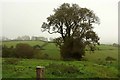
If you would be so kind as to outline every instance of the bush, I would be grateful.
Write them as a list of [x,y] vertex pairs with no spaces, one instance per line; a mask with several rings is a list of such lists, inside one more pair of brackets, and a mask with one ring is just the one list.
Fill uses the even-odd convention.
[[66,40],[62,46],[61,46],[60,50],[61,56],[63,60],[80,60],[83,58],[81,57],[85,55],[85,44],[81,41],[79,39],[75,39],[71,38],[70,39],[66,39]]
[[104,59],[107,61],[115,61],[116,59],[112,57],[109,56]]
[[34,52],[33,47],[32,47],[29,45],[24,43],[20,43],[16,45],[16,50],[15,48],[16,56],[16,57],[21,58],[32,58],[34,56]]
[[40,49],[35,49],[28,44],[22,43],[18,43],[15,48],[13,46],[9,47],[8,47],[5,45],[2,46],[2,57],[13,58],[33,58],[42,59],[46,59],[47,57],[47,60],[49,56],[46,54],[42,54]]
[[2,47],[2,57],[15,57],[15,50],[12,46],[9,48],[5,45],[3,46]]

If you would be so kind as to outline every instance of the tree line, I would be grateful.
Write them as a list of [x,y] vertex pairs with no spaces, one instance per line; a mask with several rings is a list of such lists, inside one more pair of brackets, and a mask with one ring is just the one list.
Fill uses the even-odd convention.
[[17,38],[13,39],[12,39],[2,36],[1,40],[4,41],[11,41],[12,40],[16,41],[20,41],[23,40],[21,41],[28,40],[36,40],[49,41],[53,41],[53,38],[52,37],[48,38],[40,36],[41,37],[37,36],[32,36],[32,37],[25,35],[23,36],[18,36]]

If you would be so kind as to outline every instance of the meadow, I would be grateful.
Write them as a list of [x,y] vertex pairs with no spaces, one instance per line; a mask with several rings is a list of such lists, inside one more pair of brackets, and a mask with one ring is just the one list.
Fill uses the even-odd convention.
[[[36,76],[36,71],[35,73],[36,66],[44,66],[45,68],[45,78],[71,78],[69,77],[76,78],[115,78],[119,76],[118,73],[118,47],[115,47],[111,45],[102,44],[99,46],[97,46],[97,50],[92,53],[90,51],[86,51],[86,53],[84,59],[81,61],[64,61],[60,60],[60,56],[59,49],[54,43],[48,43],[47,45],[43,47],[44,49],[40,51],[44,54],[47,54],[49,57],[49,59],[26,59],[8,58],[2,58],[2,77],[5,78],[35,78]],[[26,43],[32,45],[30,46],[40,45],[40,46],[44,44],[46,42],[40,41],[5,41],[7,42],[2,42],[2,46],[3,45],[9,46],[7,47],[14,46],[14,48],[16,44],[21,43]]]

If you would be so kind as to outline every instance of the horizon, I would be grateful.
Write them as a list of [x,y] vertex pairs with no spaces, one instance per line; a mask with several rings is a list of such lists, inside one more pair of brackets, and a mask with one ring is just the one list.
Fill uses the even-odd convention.
[[[14,38],[10,38],[3,36],[1,37],[0,35],[0,41],[15,41],[13,40],[20,41],[31,41],[32,39],[32,37],[43,37],[48,39],[48,43],[50,40],[50,38],[56,39],[54,37],[50,37],[38,36],[29,36],[30,37],[30,40],[17,40],[18,37],[28,36],[28,35],[22,35],[24,36],[19,36]],[[115,43],[115,44],[119,44],[120,43],[112,42],[114,43],[108,42],[100,42],[100,44],[106,44],[111,45]],[[8,40],[2,40],[2,37],[8,38]],[[37,41],[37,40],[33,40],[36,41]],[[40,41],[41,41],[42,40],[40,40]],[[39,40],[38,40],[38,41],[39,41]]]

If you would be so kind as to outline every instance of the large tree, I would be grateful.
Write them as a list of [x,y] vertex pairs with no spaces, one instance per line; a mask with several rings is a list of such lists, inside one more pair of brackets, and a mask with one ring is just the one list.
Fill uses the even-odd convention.
[[54,14],[50,15],[47,19],[47,22],[43,22],[42,26],[42,30],[44,31],[48,31],[50,34],[57,33],[61,34],[61,37],[55,39],[56,44],[59,45],[60,49],[61,57],[64,59],[75,59],[80,60],[84,54],[85,52],[85,47],[88,45],[90,48],[90,50],[94,51],[94,48],[96,44],[99,44],[99,38],[95,32],[93,30],[93,24],[99,24],[99,19],[93,12],[93,11],[86,8],[82,8],[78,6],[80,5],[74,4],[71,5],[67,3],[63,3],[59,8],[55,9],[54,10]]

